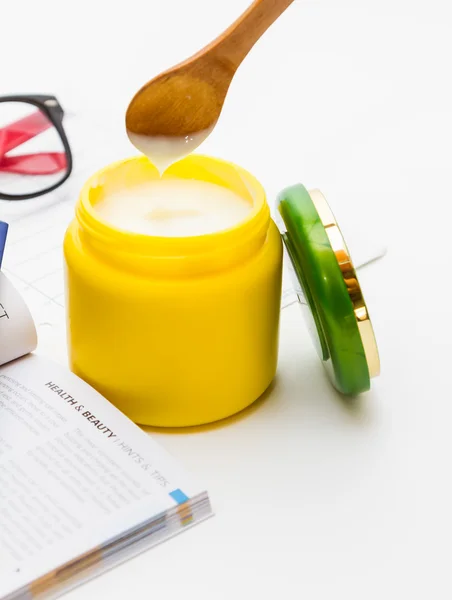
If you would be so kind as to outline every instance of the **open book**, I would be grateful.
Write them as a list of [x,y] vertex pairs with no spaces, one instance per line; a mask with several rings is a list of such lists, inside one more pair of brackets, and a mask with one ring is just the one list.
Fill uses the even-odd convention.
[[210,516],[211,510],[207,493],[154,441],[90,386],[63,367],[31,353],[36,348],[36,334],[33,321],[24,302],[4,274],[0,271],[0,600],[41,597],[51,598]]

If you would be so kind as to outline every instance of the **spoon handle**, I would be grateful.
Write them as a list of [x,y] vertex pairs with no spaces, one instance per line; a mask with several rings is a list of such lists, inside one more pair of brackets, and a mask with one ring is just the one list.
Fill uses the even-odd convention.
[[257,41],[280,15],[283,13],[294,0],[255,0],[242,15],[220,36],[206,49],[209,54],[230,67],[235,72],[243,60]]

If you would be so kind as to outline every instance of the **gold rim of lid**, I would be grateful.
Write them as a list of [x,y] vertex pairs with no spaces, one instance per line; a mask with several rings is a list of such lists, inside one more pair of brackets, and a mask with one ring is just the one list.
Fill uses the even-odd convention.
[[318,189],[308,191],[315,206],[325,230],[341,271],[345,285],[351,301],[368,366],[370,379],[380,375],[380,360],[375,336],[369,314],[349,251],[336,220],[324,196]]

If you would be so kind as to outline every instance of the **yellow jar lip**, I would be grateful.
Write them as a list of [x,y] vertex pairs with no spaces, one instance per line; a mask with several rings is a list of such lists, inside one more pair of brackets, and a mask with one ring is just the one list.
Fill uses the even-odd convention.
[[163,178],[173,177],[195,179],[214,182],[229,188],[252,202],[252,209],[245,219],[231,228],[199,236],[175,237],[161,237],[129,232],[115,227],[100,218],[93,206],[108,188],[114,189],[119,185],[135,185],[149,177],[158,177],[158,170],[145,156],[131,157],[108,165],[91,176],[83,186],[76,209],[76,216],[84,239],[98,251],[113,257],[116,262],[133,262],[135,267],[161,271],[198,272],[213,270],[244,260],[264,243],[270,222],[270,212],[263,187],[254,176],[238,165],[221,159],[203,155],[193,154],[174,164],[164,173]]

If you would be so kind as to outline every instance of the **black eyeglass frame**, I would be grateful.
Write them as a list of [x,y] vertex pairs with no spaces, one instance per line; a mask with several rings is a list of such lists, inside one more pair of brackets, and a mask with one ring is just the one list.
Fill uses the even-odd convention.
[[13,95],[9,96],[0,96],[0,103],[11,102],[22,102],[26,104],[31,104],[43,112],[55,128],[60,136],[65,151],[67,167],[65,175],[57,183],[37,192],[21,195],[11,195],[0,193],[0,200],[7,200],[11,201],[20,200],[26,200],[38,197],[54,190],[63,184],[69,177],[72,171],[73,165],[72,154],[68,140],[62,124],[64,115],[64,111],[55,96],[49,95]]

